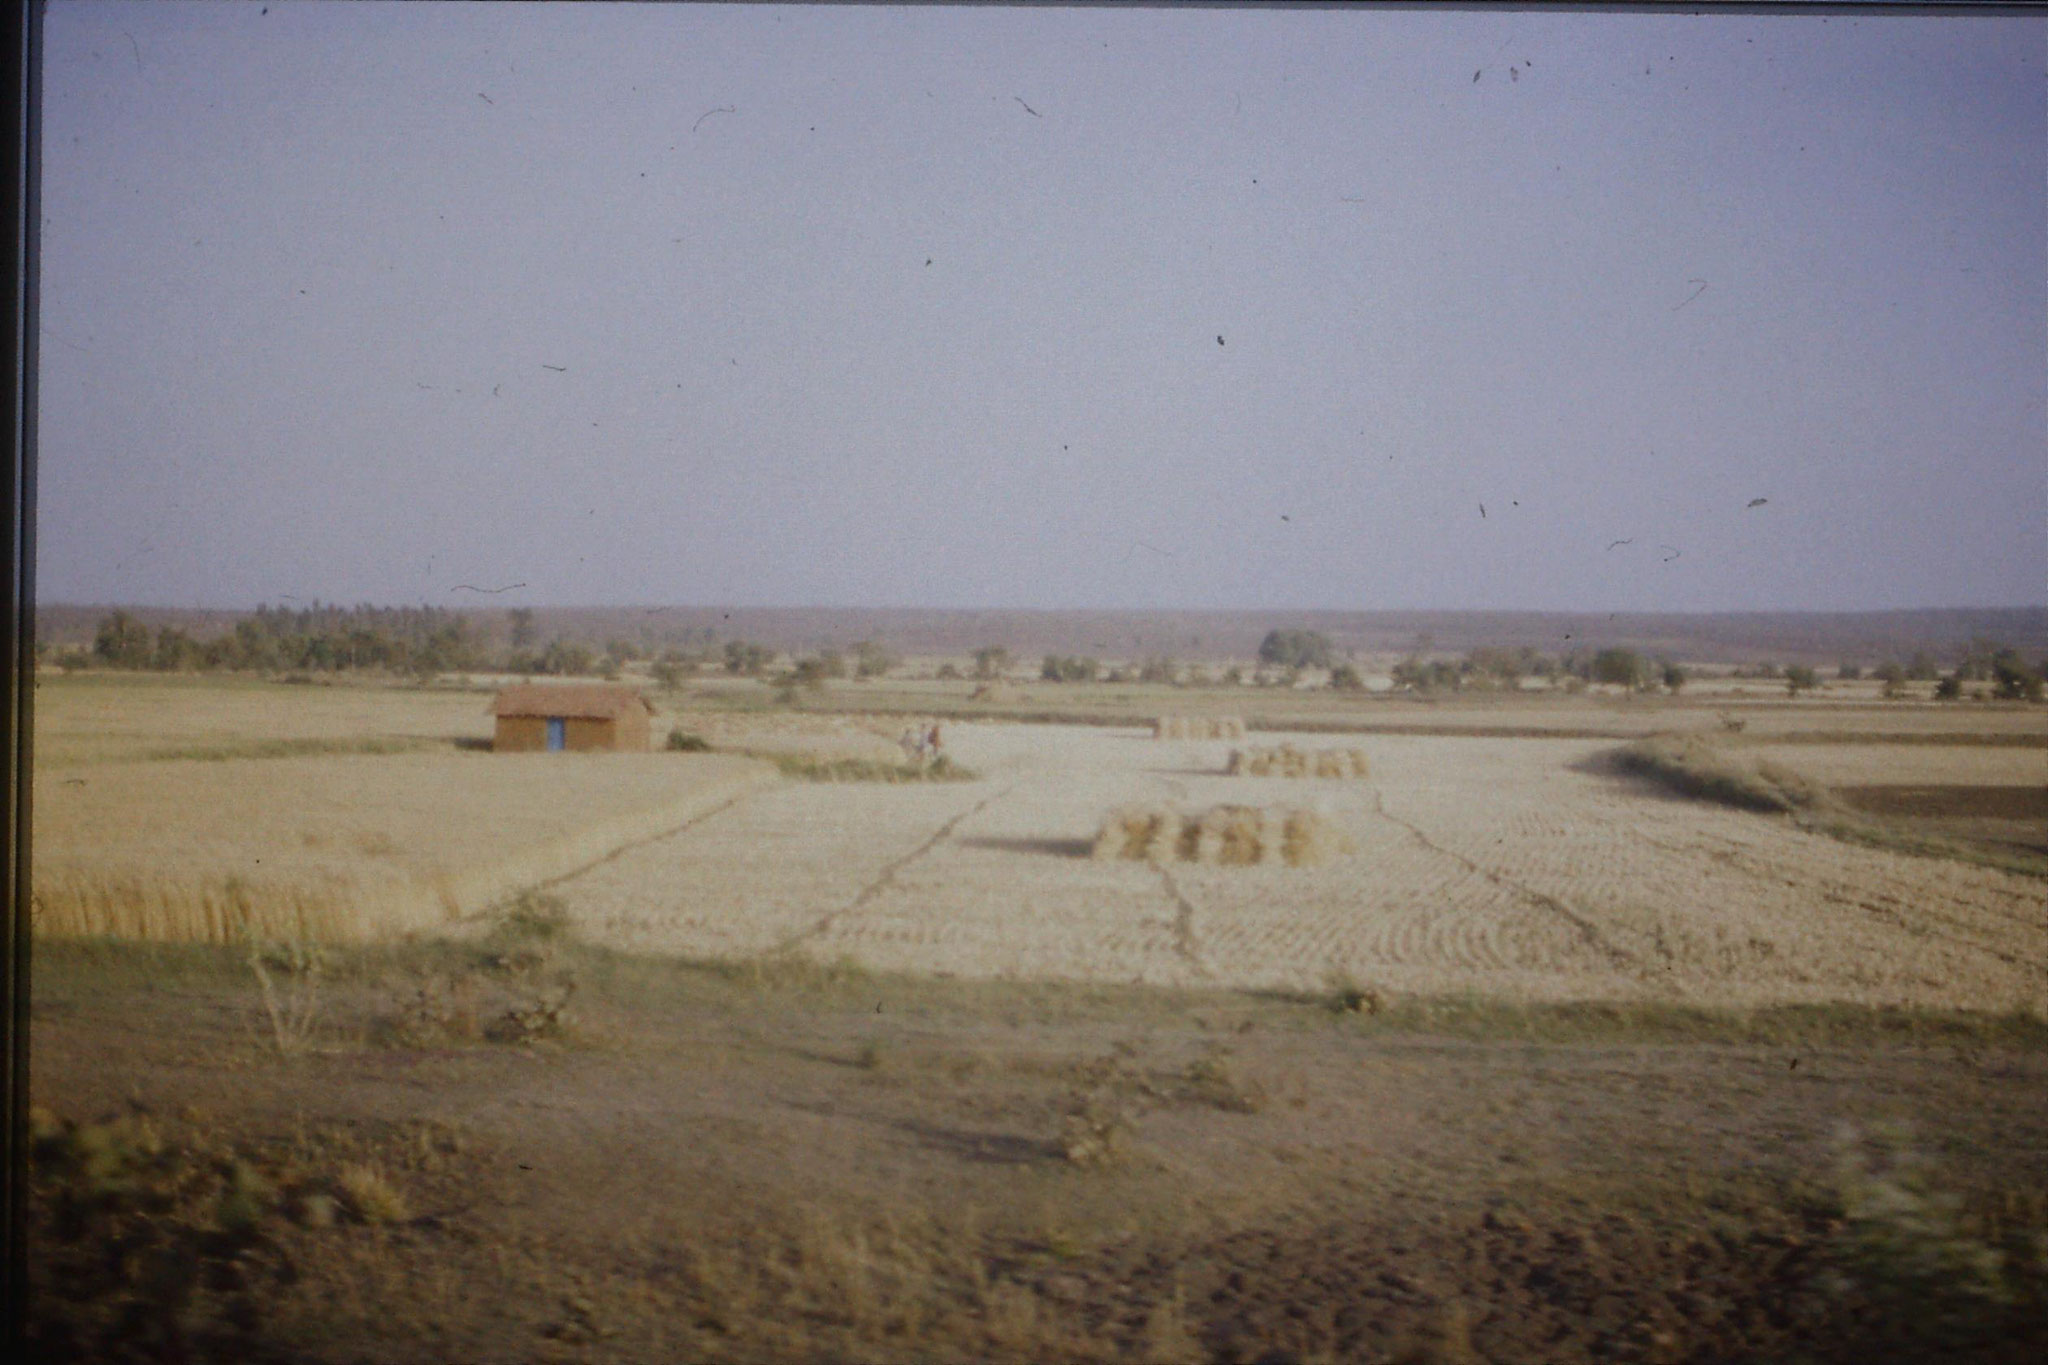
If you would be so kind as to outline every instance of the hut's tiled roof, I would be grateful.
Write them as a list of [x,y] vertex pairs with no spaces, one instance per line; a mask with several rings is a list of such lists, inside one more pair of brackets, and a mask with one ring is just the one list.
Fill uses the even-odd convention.
[[509,687],[498,693],[491,712],[496,717],[549,717],[611,719],[630,713],[635,708],[651,713],[653,708],[637,690],[628,687],[597,684],[528,684]]

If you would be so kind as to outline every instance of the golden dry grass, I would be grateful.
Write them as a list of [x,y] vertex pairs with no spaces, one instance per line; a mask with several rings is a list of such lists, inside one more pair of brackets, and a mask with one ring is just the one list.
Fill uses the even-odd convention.
[[226,942],[246,936],[362,941],[436,927],[530,885],[588,866],[628,843],[677,829],[689,819],[774,778],[767,765],[719,755],[518,755],[454,754],[156,763],[38,772],[34,796],[34,924],[40,934]]
[[487,742],[492,734],[489,692],[364,685],[289,685],[239,678],[108,674],[39,680],[35,696],[34,762],[38,770],[175,756],[266,757],[313,756],[319,746],[355,749]]

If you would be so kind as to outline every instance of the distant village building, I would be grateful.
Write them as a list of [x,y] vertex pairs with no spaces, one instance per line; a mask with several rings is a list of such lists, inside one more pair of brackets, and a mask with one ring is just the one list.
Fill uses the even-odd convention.
[[650,747],[652,707],[638,691],[629,687],[589,684],[530,684],[508,687],[498,694],[493,707],[496,725],[493,749],[500,752],[560,751],[610,751],[647,752]]

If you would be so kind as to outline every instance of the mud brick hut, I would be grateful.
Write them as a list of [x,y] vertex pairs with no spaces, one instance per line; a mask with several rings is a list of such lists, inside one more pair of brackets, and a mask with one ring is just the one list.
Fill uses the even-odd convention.
[[493,749],[499,752],[561,751],[612,751],[645,752],[650,748],[650,718],[653,708],[638,691],[628,687],[590,684],[531,684],[509,687],[499,693],[492,707],[496,722]]

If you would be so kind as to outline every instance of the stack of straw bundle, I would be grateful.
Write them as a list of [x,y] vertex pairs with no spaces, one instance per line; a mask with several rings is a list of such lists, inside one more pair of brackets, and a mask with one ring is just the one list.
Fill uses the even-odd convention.
[[1154,737],[1161,739],[1211,739],[1242,740],[1248,734],[1245,722],[1240,717],[1211,717],[1161,716],[1155,720]]
[[1304,751],[1288,744],[1274,748],[1255,748],[1232,751],[1227,772],[1234,776],[1265,776],[1335,778],[1362,778],[1368,775],[1369,766],[1365,753],[1357,748]]
[[1271,809],[1227,803],[1197,814],[1185,814],[1161,807],[1132,807],[1116,810],[1103,819],[1092,853],[1098,860],[1139,860],[1159,863],[1179,861],[1222,866],[1273,865],[1318,866],[1352,849],[1351,843],[1326,815],[1311,809]]

